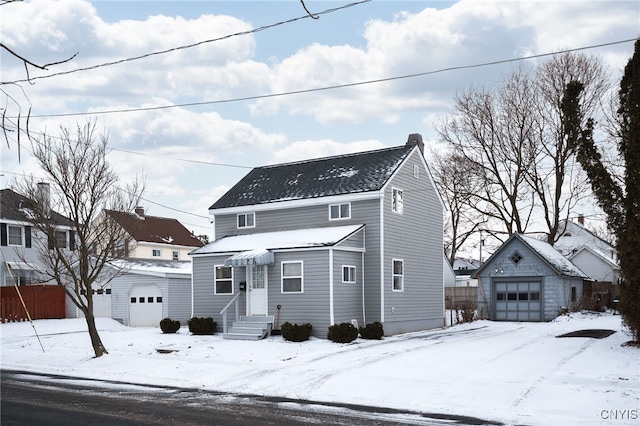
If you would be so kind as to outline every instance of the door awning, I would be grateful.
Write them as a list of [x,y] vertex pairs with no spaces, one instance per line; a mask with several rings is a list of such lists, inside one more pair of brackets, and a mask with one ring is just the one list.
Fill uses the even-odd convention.
[[242,266],[268,265],[274,263],[274,254],[268,250],[264,249],[256,249],[254,250],[244,251],[227,258],[224,263],[225,266],[239,267]]

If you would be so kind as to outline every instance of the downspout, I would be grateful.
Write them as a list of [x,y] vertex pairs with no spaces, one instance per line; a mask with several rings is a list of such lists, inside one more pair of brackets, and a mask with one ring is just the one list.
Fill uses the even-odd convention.
[[[365,250],[361,254],[362,286],[362,308],[363,322],[363,326],[366,325],[366,320],[365,297]],[[366,251],[366,227],[363,231],[363,247]]]
[[384,292],[384,285],[385,287],[384,278],[384,193],[382,193],[380,199],[380,322],[384,323],[385,319]]
[[334,278],[333,269],[334,271],[333,264],[333,248],[330,248],[329,251],[329,300],[330,304],[329,308],[330,320],[330,325],[335,325],[334,312]]

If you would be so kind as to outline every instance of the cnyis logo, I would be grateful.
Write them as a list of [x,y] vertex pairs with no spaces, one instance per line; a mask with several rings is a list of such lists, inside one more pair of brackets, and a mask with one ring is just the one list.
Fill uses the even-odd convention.
[[605,420],[635,420],[639,418],[638,409],[605,409],[600,412],[601,418]]

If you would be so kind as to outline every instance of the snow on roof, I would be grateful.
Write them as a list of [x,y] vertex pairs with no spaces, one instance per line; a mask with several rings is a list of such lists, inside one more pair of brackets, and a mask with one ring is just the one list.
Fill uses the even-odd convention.
[[363,227],[365,225],[349,225],[335,227],[315,228],[251,234],[224,237],[208,244],[201,248],[194,250],[189,254],[205,254],[233,252],[262,249],[270,250],[277,249],[318,247],[335,245],[337,243]]
[[119,259],[110,263],[115,267],[120,268],[132,273],[137,273],[147,275],[165,276],[169,274],[186,274],[190,275],[192,272],[192,261],[158,260],[145,259]]
[[520,234],[519,237],[531,248],[543,258],[562,275],[587,278],[589,277],[570,261],[555,248],[545,241],[539,240],[532,237]]

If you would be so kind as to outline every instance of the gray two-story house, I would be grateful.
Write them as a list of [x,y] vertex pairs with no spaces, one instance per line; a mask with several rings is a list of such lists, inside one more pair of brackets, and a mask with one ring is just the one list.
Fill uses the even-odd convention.
[[424,155],[424,146],[420,134],[412,134],[405,145],[372,151],[255,168],[209,208],[214,220],[215,240],[191,253],[193,264],[193,316],[210,316],[220,323],[222,310],[237,298],[241,315],[275,317],[276,328],[284,322],[312,324],[314,337],[326,337],[329,325],[356,320],[359,325],[379,321],[388,335],[443,326],[443,205],[430,174]]

